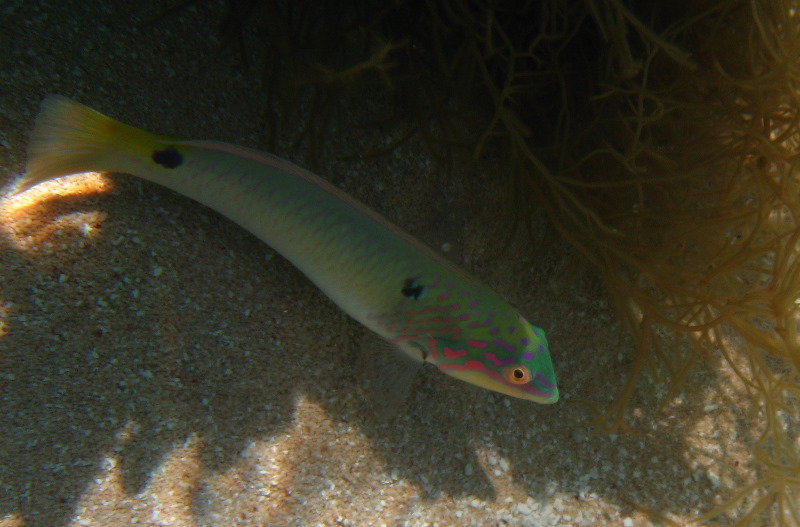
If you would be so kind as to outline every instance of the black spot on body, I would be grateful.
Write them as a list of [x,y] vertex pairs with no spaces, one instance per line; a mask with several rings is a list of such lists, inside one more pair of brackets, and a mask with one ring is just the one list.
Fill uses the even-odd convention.
[[417,282],[418,281],[414,279],[410,278],[404,281],[402,291],[403,296],[410,299],[418,300],[422,297],[424,293],[425,287]]
[[173,169],[179,167],[183,162],[183,156],[173,147],[168,147],[161,150],[157,150],[153,152],[152,158],[154,162],[164,167],[164,168]]

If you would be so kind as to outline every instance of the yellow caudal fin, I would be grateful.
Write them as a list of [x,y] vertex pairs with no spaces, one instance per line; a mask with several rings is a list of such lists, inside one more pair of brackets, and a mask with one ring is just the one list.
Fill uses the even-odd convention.
[[158,136],[118,122],[90,108],[62,96],[50,95],[44,100],[28,145],[27,171],[15,188],[13,194],[19,194],[42,182],[66,175],[90,171],[103,171],[124,170],[125,166],[119,162],[131,156],[146,155],[159,140]]

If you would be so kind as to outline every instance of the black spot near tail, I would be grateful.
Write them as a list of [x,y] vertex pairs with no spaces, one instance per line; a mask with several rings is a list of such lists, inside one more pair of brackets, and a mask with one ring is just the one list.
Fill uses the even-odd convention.
[[161,150],[157,150],[153,152],[152,158],[154,162],[164,167],[164,168],[173,169],[179,167],[183,162],[183,156],[173,147],[168,147]]

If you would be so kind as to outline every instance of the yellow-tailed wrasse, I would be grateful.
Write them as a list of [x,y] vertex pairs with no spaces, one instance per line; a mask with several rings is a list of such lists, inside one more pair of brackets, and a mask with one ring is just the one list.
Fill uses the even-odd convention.
[[43,103],[29,144],[27,172],[15,188],[18,193],[58,176],[91,171],[128,173],[162,185],[216,210],[257,236],[294,264],[345,312],[413,359],[432,363],[444,373],[490,390],[541,403],[554,403],[559,397],[545,333],[527,321],[492,290],[362,204],[319,177],[287,161],[259,151],[213,141],[194,141],[155,135],[116,121],[62,96],[48,96]]

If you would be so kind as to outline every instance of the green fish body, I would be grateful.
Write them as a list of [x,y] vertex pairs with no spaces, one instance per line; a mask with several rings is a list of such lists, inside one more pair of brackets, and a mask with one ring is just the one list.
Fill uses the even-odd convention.
[[498,392],[542,403],[554,403],[559,397],[545,333],[528,322],[493,291],[363,205],[314,174],[276,156],[237,146],[211,141],[193,141],[156,135],[118,122],[62,96],[49,96],[43,103],[29,144],[27,172],[15,189],[19,194],[41,182],[69,174],[92,171],[129,173],[164,186],[212,208],[248,230],[288,259],[349,315],[414,359],[430,362],[446,374]]

